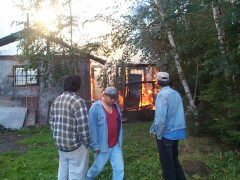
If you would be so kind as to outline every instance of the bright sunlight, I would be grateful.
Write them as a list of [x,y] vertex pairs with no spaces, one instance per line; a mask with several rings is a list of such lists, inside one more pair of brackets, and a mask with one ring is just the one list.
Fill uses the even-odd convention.
[[34,13],[33,17],[35,22],[44,24],[44,25],[47,29],[49,31],[53,31],[57,30],[57,17],[56,10],[53,8],[49,7],[49,8],[39,10],[35,15]]
[[[99,2],[95,0],[90,0],[89,2],[79,1],[72,1],[71,7],[71,11],[72,15],[79,18],[74,20],[74,24],[79,24],[78,29],[73,33],[73,37],[78,44],[81,44],[93,38],[97,38],[100,36],[110,32],[111,31],[111,27],[105,23],[100,21],[91,21],[87,22],[87,21],[92,19],[97,13],[103,13],[106,6],[103,1]],[[69,5],[62,6],[60,2],[59,4],[54,6],[50,5],[49,1],[41,2],[41,8],[36,11],[29,12],[30,16],[30,22],[34,22],[34,23],[43,25],[47,30],[47,31],[52,32],[57,31],[57,28],[60,22],[64,24],[64,20],[66,23],[66,19],[60,21],[60,16],[70,16],[70,10]],[[62,30],[63,37],[69,37],[69,32],[65,30]],[[108,0],[110,6],[112,2],[112,0]],[[88,23],[82,23],[86,22]]]

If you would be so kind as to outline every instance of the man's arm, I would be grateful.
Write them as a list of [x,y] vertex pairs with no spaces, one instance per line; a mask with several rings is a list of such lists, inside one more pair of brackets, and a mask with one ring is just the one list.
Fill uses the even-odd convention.
[[161,140],[162,138],[163,131],[165,130],[166,124],[167,107],[167,101],[166,97],[159,95],[161,96],[157,96],[155,106],[155,122],[154,120],[155,126],[155,132],[157,136],[157,138]]
[[88,117],[87,108],[84,100],[81,99],[79,103],[79,106],[75,106],[75,116],[77,120],[78,128],[78,133],[79,133],[84,145],[88,147],[90,143],[90,138],[89,125],[89,121]]
[[91,141],[90,146],[92,150],[94,153],[98,153],[100,152],[100,148],[97,140],[98,136],[97,131],[97,116],[95,110],[96,109],[92,106],[89,111],[89,117],[90,133]]
[[51,130],[53,130],[53,122],[54,124],[53,115],[54,115],[53,110],[53,105],[52,103],[50,110],[50,115],[49,122]]

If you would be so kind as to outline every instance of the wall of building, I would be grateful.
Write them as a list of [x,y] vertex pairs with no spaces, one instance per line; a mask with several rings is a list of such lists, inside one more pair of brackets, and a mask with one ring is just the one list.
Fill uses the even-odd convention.
[[18,60],[16,56],[5,56],[1,57],[0,55],[0,96],[9,97],[26,97],[26,94],[28,97],[32,96],[36,96],[36,94],[34,91],[34,87],[14,87],[13,84],[13,66],[20,65],[25,65],[26,63],[27,62],[22,62]]
[[[35,87],[31,86],[25,87],[13,87],[13,66],[18,65],[23,65],[27,62],[20,62],[16,56],[0,56],[0,102],[1,100],[0,106],[7,106],[16,107],[14,106],[23,107],[27,107],[28,109],[35,108],[37,109],[36,123],[42,123],[44,124],[48,122],[50,105],[56,97],[60,95],[63,91],[62,85],[58,85],[53,87],[44,88],[44,85],[42,84],[40,78],[40,86]],[[80,95],[85,101],[90,101],[91,97],[90,82],[90,62],[87,58],[78,61],[79,68],[79,74],[82,80]],[[91,104],[88,104],[89,108]]]
[[86,58],[85,59],[79,60],[78,63],[79,71],[79,75],[81,78],[81,88],[79,93],[82,99],[84,99],[88,108],[89,109],[91,105],[90,100],[91,102],[91,92],[90,75],[90,59]]
[[28,111],[25,123],[26,126],[30,126],[35,124],[36,123],[36,119],[38,103],[38,99],[37,94],[35,90],[35,87],[28,86],[28,87],[24,86],[14,87],[13,84],[14,79],[13,74],[13,67],[17,65],[25,65],[26,63],[27,62],[22,62],[18,60],[16,56],[0,56],[0,107],[23,107],[28,109]]

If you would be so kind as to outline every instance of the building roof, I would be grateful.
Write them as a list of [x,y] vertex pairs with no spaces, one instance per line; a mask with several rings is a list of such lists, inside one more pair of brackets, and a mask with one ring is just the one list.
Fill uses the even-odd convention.
[[[71,47],[60,38],[51,37],[47,36],[41,32],[40,31],[29,29],[31,30],[22,30],[11,34],[7,36],[0,39],[0,47],[4,46],[8,44],[12,43],[16,41],[18,41],[22,34],[28,32],[26,33],[32,34],[30,33],[35,33],[39,36],[53,42],[57,44],[63,45],[65,47],[69,48]],[[106,63],[106,60],[103,59],[89,54],[90,55],[86,56],[93,60],[103,65]]]

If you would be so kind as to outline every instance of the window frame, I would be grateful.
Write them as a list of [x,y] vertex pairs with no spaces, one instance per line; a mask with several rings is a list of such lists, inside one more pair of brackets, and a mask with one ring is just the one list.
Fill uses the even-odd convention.
[[[26,65],[17,65],[13,66],[13,86],[16,87],[17,87],[36,86],[34,85],[39,86],[38,70],[37,69],[33,70],[32,69],[24,70],[26,67]],[[24,74],[17,74],[17,68],[21,68],[23,73]],[[33,79],[29,79],[29,77],[32,78],[31,77],[35,79],[33,81]],[[36,72],[35,74],[31,74],[35,72]],[[20,69],[19,71],[21,71]],[[24,71],[26,72],[23,72]]]

